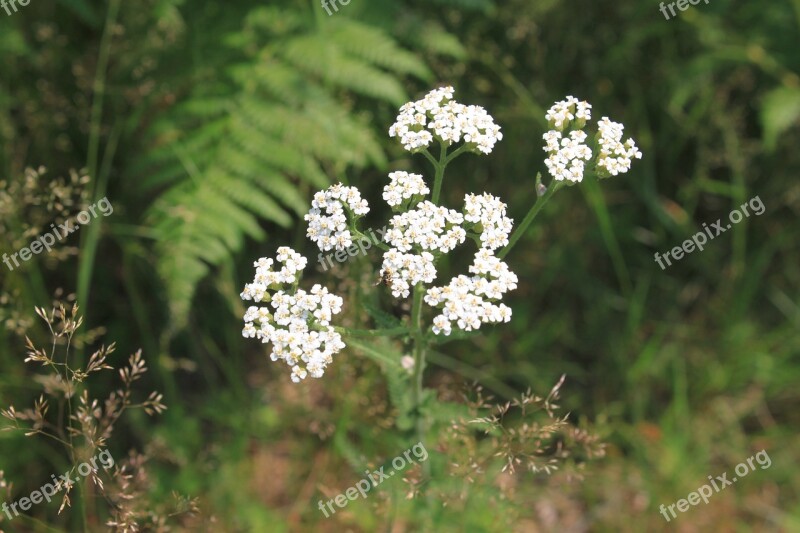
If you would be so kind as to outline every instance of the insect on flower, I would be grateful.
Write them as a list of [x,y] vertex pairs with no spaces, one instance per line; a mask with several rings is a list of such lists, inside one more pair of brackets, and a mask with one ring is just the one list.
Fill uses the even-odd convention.
[[393,273],[390,268],[383,269],[383,271],[378,282],[373,285],[378,286],[382,284],[391,287],[392,283],[392,279]]

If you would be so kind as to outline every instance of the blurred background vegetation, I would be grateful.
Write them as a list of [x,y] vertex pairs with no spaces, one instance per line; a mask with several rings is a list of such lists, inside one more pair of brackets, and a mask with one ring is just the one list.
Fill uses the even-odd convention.
[[[25,364],[25,335],[45,345],[50,335],[32,309],[77,300],[87,323],[74,348],[79,358],[101,343],[117,342],[116,367],[141,347],[150,367],[145,388],[164,391],[168,411],[152,418],[134,415],[121,424],[108,446],[120,460],[133,448],[148,456],[148,476],[138,497],[146,511],[176,492],[197,499],[199,518],[172,529],[227,531],[641,531],[800,531],[800,246],[799,128],[800,106],[800,0],[763,3],[710,0],[665,21],[656,2],[529,0],[354,0],[329,17],[317,2],[35,0],[10,16],[0,10],[0,253],[14,253],[48,227],[107,195],[115,214],[94,220],[49,256],[37,256],[13,272],[0,267],[0,406],[26,407],[39,396],[38,369]],[[592,102],[595,115],[622,121],[645,155],[627,175],[560,191],[508,261],[522,283],[506,302],[515,311],[512,322],[447,346],[432,362],[427,383],[451,401],[474,380],[501,402],[528,389],[544,397],[564,373],[560,405],[575,424],[598,435],[606,445],[603,458],[577,458],[556,474],[502,474],[491,466],[472,485],[457,477],[432,484],[433,498],[406,499],[408,487],[399,477],[327,520],[316,507],[410,445],[380,366],[351,347],[337,358],[323,380],[294,385],[258,344],[241,339],[241,287],[252,278],[252,261],[288,244],[316,262],[302,219],[314,192],[338,181],[358,186],[373,207],[368,222],[382,228],[389,214],[379,194],[394,168],[431,174],[424,159],[407,155],[386,133],[400,104],[443,84],[454,85],[458,101],[484,106],[502,127],[505,138],[489,157],[462,156],[449,170],[443,201],[455,206],[467,191],[487,191],[508,201],[511,216],[520,220],[535,197],[534,176],[543,166],[544,111],[567,93]],[[0,469],[14,490],[0,499],[11,503],[65,468],[67,458],[48,442],[0,432]],[[767,208],[662,272],[652,258],[757,195]],[[773,462],[667,524],[657,511],[764,448]],[[368,261],[305,276],[355,299],[375,281],[376,254]],[[34,507],[31,519],[0,522],[4,531],[76,530],[83,521],[53,504]],[[429,438],[430,461],[453,462],[446,436],[448,410]],[[102,530],[105,512],[90,504],[87,528]],[[92,391],[101,398],[115,386],[101,377]],[[351,324],[364,319],[346,297]],[[357,269],[364,286],[348,281],[348,268]]]

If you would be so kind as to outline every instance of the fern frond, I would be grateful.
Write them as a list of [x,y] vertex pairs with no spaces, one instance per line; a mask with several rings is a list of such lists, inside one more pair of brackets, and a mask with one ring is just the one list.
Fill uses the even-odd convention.
[[[242,249],[246,239],[265,239],[264,221],[287,228],[309,208],[301,183],[319,190],[331,183],[322,168],[342,169],[386,164],[385,156],[367,117],[354,115],[341,95],[366,97],[395,106],[408,98],[399,79],[404,76],[431,79],[428,67],[383,31],[344,18],[319,29],[310,14],[295,8],[261,7],[248,12],[244,29],[220,37],[225,46],[217,46],[209,56],[219,63],[198,68],[196,84],[190,93],[147,128],[149,150],[132,171],[148,190],[161,191],[147,214],[158,240],[160,262],[157,267],[167,288],[173,319],[179,328],[185,322],[197,284],[228,257]],[[247,50],[246,58],[238,50]]]

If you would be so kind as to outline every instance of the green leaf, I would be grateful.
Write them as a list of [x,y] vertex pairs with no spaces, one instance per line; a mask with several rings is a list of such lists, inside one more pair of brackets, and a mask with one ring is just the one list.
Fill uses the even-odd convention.
[[390,329],[402,326],[403,325],[400,319],[389,313],[382,310],[371,302],[364,300],[361,304],[373,320],[379,329]]
[[794,125],[798,124],[800,117],[800,89],[785,87],[781,87],[770,92],[764,97],[761,107],[761,118],[764,131],[764,139],[765,147],[769,150],[774,150],[780,135]]

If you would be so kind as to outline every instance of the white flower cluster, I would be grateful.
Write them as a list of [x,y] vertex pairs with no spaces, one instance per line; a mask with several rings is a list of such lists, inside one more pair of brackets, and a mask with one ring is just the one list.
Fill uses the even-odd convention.
[[[489,193],[478,195],[468,193],[465,197],[464,214],[424,201],[413,210],[394,216],[384,239],[393,246],[384,256],[381,275],[389,283],[393,296],[407,298],[411,287],[420,283],[432,283],[437,274],[432,251],[447,253],[466,240],[466,232],[462,226],[465,221],[474,224],[479,231],[482,247],[475,256],[474,264],[470,268],[471,276],[458,276],[446,287],[428,289],[424,302],[434,307],[442,307],[442,313],[434,318],[434,334],[450,334],[454,323],[460,329],[468,331],[479,328],[482,323],[509,322],[512,309],[497,301],[508,291],[516,288],[518,279],[501,260],[495,257],[493,251],[507,244],[513,221],[506,216],[507,205]],[[424,250],[418,255],[411,252],[416,249]]]
[[431,192],[423,179],[422,175],[400,171],[389,173],[390,183],[384,187],[383,198],[387,204],[393,207],[401,205],[403,201],[408,200],[416,196],[425,196]]
[[395,247],[384,253],[382,266],[380,273],[383,278],[387,280],[393,296],[398,297],[408,298],[410,294],[410,287],[420,283],[432,283],[437,274],[434,264],[434,257],[430,252],[424,251],[420,255],[399,252]]
[[[504,293],[517,287],[517,278],[500,259],[494,255],[494,250],[507,245],[513,222],[506,214],[508,206],[490,193],[465,195],[463,213],[424,200],[412,209],[393,216],[383,239],[392,247],[384,254],[381,275],[395,297],[409,298],[413,286],[432,283],[437,274],[434,262],[440,254],[449,252],[466,240],[467,231],[478,233],[480,237],[480,248],[470,269],[471,275],[454,277],[448,286],[429,288],[424,302],[442,311],[434,320],[434,334],[450,334],[453,327],[470,331],[485,323],[510,321],[511,309],[499,302]],[[391,137],[399,137],[405,149],[413,152],[423,150],[435,140],[448,144],[464,142],[467,149],[488,154],[502,137],[500,129],[489,114],[481,107],[464,105],[454,101],[452,86],[430,91],[421,101],[406,103],[389,131]],[[391,183],[384,188],[383,198],[392,207],[403,207],[407,200],[430,193],[421,176],[404,172],[390,173]],[[589,117],[589,108],[581,105],[579,115]]]
[[485,193],[481,195],[467,194],[465,198],[465,220],[480,225],[482,230],[480,236],[482,247],[493,250],[508,245],[508,237],[512,229],[513,221],[506,216],[506,204],[490,194]]
[[[594,156],[591,149],[585,142],[588,135],[582,130],[591,118],[591,105],[568,95],[566,100],[555,103],[545,115],[553,129],[542,135],[545,142],[544,150],[549,154],[545,163],[550,174],[557,181],[569,181],[575,183],[583,181],[586,164]],[[631,159],[643,157],[630,138],[624,144],[621,142],[624,125],[610,121],[606,116],[598,121],[600,153],[596,161],[599,177],[605,177],[626,172],[631,168]],[[571,129],[567,135],[563,134],[567,129]]]
[[434,138],[452,145],[462,140],[469,145],[472,150],[487,154],[491,152],[496,142],[503,138],[500,128],[482,106],[467,106],[452,100],[454,91],[451,86],[430,91],[422,100],[407,103],[402,106],[394,124],[389,129],[389,137],[399,137],[405,149],[413,152],[421,150],[430,145]]
[[241,296],[243,300],[252,300],[256,302],[262,302],[269,288],[274,288],[283,284],[292,284],[297,280],[298,274],[304,270],[307,265],[307,259],[290,248],[284,246],[277,249],[277,261],[283,265],[278,272],[272,270],[273,258],[262,258],[255,262],[256,273],[253,284],[246,284]]
[[478,329],[484,323],[509,322],[512,314],[511,309],[502,303],[495,304],[505,293],[517,288],[518,277],[509,270],[507,264],[497,258],[491,250],[483,248],[476,253],[474,261],[469,270],[474,275],[470,277],[462,275],[453,278],[448,286],[431,288],[427,292],[424,300],[429,305],[442,308],[442,313],[434,318],[432,330],[435,334],[451,334],[453,322],[460,329],[467,331]]
[[548,110],[545,116],[553,128],[561,132],[568,127],[571,121],[577,119],[577,127],[581,129],[591,118],[591,112],[592,106],[585,101],[580,101],[572,96],[567,96],[566,100],[557,102]]
[[354,187],[347,187],[339,183],[315,194],[312,203],[312,208],[304,218],[309,222],[307,236],[317,244],[322,251],[327,251],[332,249],[343,250],[352,245],[352,236],[347,227],[347,220],[345,210],[345,206],[351,210],[355,215],[360,216],[369,212],[367,201],[361,198],[360,192]]
[[269,302],[269,306],[250,306],[244,316],[243,336],[247,338],[258,338],[264,343],[272,343],[273,347],[270,357],[273,361],[282,360],[292,368],[291,381],[298,382],[310,375],[315,378],[321,378],[326,368],[332,361],[332,356],[342,350],[345,346],[339,333],[335,332],[330,323],[332,316],[342,311],[342,298],[331,293],[319,284],[314,285],[309,293],[299,288],[292,294],[278,288],[285,284],[293,285],[297,282],[299,273],[306,267],[307,259],[288,247],[280,247],[276,260],[283,265],[279,272],[272,271],[273,259],[263,258],[253,264],[257,267],[254,282],[246,285],[241,295],[242,300],[258,303]]
[[543,137],[546,142],[544,149],[549,155],[545,162],[548,170],[555,180],[559,181],[568,180],[576,183],[582,181],[584,175],[585,165],[584,161],[589,161],[592,157],[592,150],[584,143],[587,137],[586,133],[581,130],[574,130],[569,133],[569,137],[564,138],[559,130],[550,130]]
[[[460,225],[464,220],[464,216],[457,211],[438,206],[428,201],[423,201],[415,209],[394,216],[390,221],[391,228],[384,234],[384,240],[392,246],[384,255],[382,267],[380,273],[389,283],[393,296],[407,298],[410,293],[410,287],[422,282],[431,284],[436,276],[433,252],[447,253],[466,240],[466,232]],[[411,253],[414,249],[422,250],[420,254]]]
[[615,176],[621,173],[627,172],[631,167],[631,163],[633,158],[641,159],[642,154],[635,145],[635,142],[631,137],[623,143],[621,141],[623,135],[624,127],[621,123],[610,121],[607,117],[603,117],[598,123],[600,138],[598,142],[600,146],[600,152],[597,165],[607,173]]
[[465,241],[466,232],[460,225],[464,220],[464,216],[459,212],[436,205],[427,200],[420,203],[417,208],[394,216],[390,221],[391,227],[384,236],[384,240],[401,252],[410,252],[414,244],[423,250],[448,252]]

